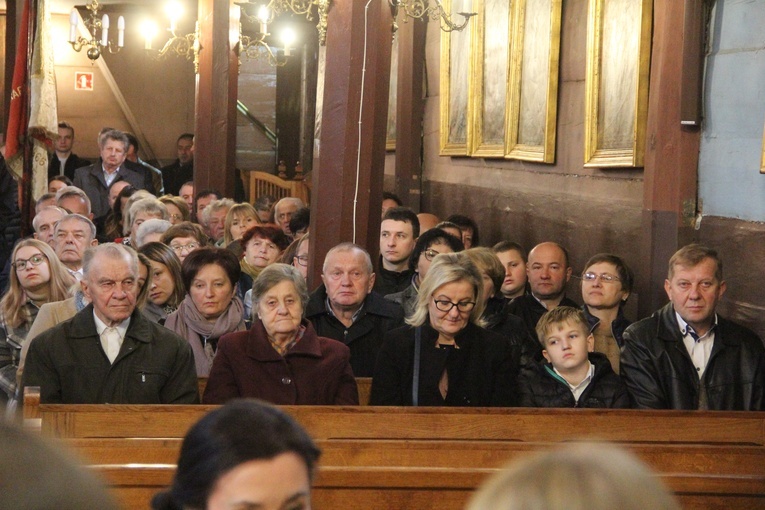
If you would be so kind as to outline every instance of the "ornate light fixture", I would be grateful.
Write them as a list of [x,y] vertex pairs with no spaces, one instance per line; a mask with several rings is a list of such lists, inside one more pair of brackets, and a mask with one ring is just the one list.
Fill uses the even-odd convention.
[[[462,31],[468,24],[471,17],[477,14],[473,12],[456,12],[464,18],[460,21],[454,21],[449,13],[444,7],[441,0],[434,0],[434,5],[430,5],[430,0],[389,0],[394,10],[394,19],[396,18],[400,9],[409,17],[415,19],[421,19],[428,17],[435,21],[439,21],[441,30],[445,32]],[[397,26],[394,20],[394,31]]]
[[[327,21],[331,0],[249,0],[237,3],[240,8],[242,16],[249,22],[259,24],[261,34],[267,35],[268,27],[278,15],[291,12],[296,15],[305,16],[308,21],[314,21],[314,7],[318,16],[317,28],[319,44],[324,45],[326,41]],[[256,8],[256,15],[251,14]]]
[[116,45],[109,41],[108,32],[110,26],[109,17],[105,14],[99,20],[98,12],[101,7],[97,0],[90,0],[86,6],[90,13],[88,19],[84,21],[89,33],[89,39],[77,35],[77,30],[79,15],[76,8],[72,8],[70,15],[70,25],[69,42],[75,51],[80,52],[83,48],[87,47],[87,55],[89,59],[95,62],[100,56],[102,52],[102,48],[108,48],[110,53],[117,53],[124,45],[124,40],[125,22],[123,16],[119,16],[117,25],[118,33],[118,40]]
[[291,54],[292,47],[296,39],[296,35],[293,29],[289,27],[283,27],[280,32],[280,38],[283,44],[282,55],[280,59],[278,48],[272,48],[266,41],[266,37],[270,35],[267,30],[275,17],[265,4],[261,5],[256,15],[252,16],[246,10],[249,3],[235,3],[239,6],[242,18],[259,27],[257,33],[253,36],[244,35],[241,24],[240,29],[239,55],[245,58],[255,60],[265,59],[273,66],[282,66],[286,64],[288,58]]
[[167,30],[170,34],[170,38],[165,42],[161,49],[157,50],[152,49],[152,43],[158,32],[156,24],[150,20],[145,21],[140,28],[145,40],[144,48],[148,52],[157,60],[161,60],[169,54],[173,54],[180,57],[185,57],[189,60],[193,60],[195,67],[195,72],[198,73],[199,63],[199,51],[201,50],[199,28],[199,21],[195,22],[195,32],[179,36],[178,31],[177,23],[183,12],[181,4],[176,1],[166,4],[165,11],[169,18],[169,26]]

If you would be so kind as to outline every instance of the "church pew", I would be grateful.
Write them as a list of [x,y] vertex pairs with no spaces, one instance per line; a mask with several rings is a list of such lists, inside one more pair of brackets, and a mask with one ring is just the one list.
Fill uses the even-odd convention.
[[[499,468],[510,459],[553,446],[554,441],[538,443],[503,441],[443,440],[393,440],[359,439],[347,440],[330,439],[316,441],[322,451],[321,464],[329,466],[390,466],[457,468]],[[674,473],[765,477],[765,449],[757,446],[650,444],[632,444],[625,446],[659,473]],[[182,439],[178,438],[138,439],[68,439],[64,442],[89,465],[154,464],[174,465],[179,455]]]
[[[603,439],[625,444],[661,474],[689,508],[750,508],[765,505],[765,413],[733,413],[612,410],[469,409],[284,406],[304,426],[324,450],[316,497],[330,508],[345,497],[364,508],[379,508],[378,501],[437,501],[440,508],[460,508],[488,470],[497,468],[510,459],[561,441]],[[118,497],[131,509],[133,500],[147,501],[149,496],[170,481],[180,443],[188,428],[213,406],[88,406],[39,405],[43,434],[63,438],[108,477]],[[410,486],[408,480],[428,469],[433,476],[441,468],[442,475],[428,481],[429,486]],[[388,506],[384,508],[432,508],[419,502],[416,506]],[[341,470],[352,470],[353,476]]]
[[[540,442],[592,439],[606,440],[621,443],[663,443],[713,445],[717,444],[765,446],[765,412],[718,412],[504,408],[429,408],[306,406],[282,406],[317,439],[413,439],[494,440]],[[152,438],[183,437],[190,426],[216,406],[81,405],[41,404],[39,410],[43,434],[55,437],[80,438],[118,438],[137,437]]]
[[[462,510],[474,490],[489,476],[498,470],[487,468],[423,468],[417,467],[321,466],[314,482],[312,509],[321,510],[391,510],[417,509],[422,510]],[[661,475],[662,479],[672,491],[673,489],[685,510],[723,508],[730,510],[761,508],[765,500],[762,491],[762,478],[689,474]],[[171,483],[174,467],[166,465],[102,465],[91,467],[99,474],[104,477],[125,509],[147,508],[151,496]]]

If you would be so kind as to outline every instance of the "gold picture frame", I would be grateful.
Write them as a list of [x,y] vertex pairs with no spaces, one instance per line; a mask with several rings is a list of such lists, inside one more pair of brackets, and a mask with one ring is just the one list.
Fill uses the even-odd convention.
[[[440,75],[440,156],[469,156],[472,151],[472,142],[473,110],[470,98],[474,89],[473,70],[474,66],[471,49],[476,23],[471,22],[463,31],[441,32]],[[443,6],[447,13],[463,11],[463,0],[445,0]]]
[[554,164],[555,154],[562,6],[562,0],[515,0],[512,9],[510,71],[507,89],[506,138],[506,158]]
[[653,0],[589,0],[588,11],[587,60],[586,69],[585,153],[584,162],[586,167],[643,167],[648,99]]
[[762,151],[761,164],[760,173],[761,173],[765,174],[765,130],[764,128],[763,139],[763,146]]
[[397,105],[398,61],[399,48],[398,37],[394,37],[392,42],[391,57],[389,91],[388,111],[386,135],[386,151],[396,151],[397,124]]
[[[475,65],[474,92],[471,96],[474,123],[472,133],[473,139],[471,156],[476,157],[505,157],[506,122],[505,113],[506,109],[509,56],[510,2],[506,0],[474,0],[473,9],[477,11],[477,16],[470,22],[476,24],[475,36],[472,46]],[[485,80],[484,76],[491,78]]]

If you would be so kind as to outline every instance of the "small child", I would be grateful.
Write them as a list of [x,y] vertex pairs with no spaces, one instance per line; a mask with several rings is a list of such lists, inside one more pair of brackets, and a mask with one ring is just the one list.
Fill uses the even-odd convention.
[[558,307],[545,313],[536,325],[536,331],[543,348],[543,355],[546,361],[541,361],[530,366],[524,370],[520,378],[521,406],[528,407],[577,407],[600,408],[630,408],[630,401],[626,387],[619,376],[614,373],[608,359],[604,354],[593,352],[594,338],[590,332],[585,315],[581,310],[570,307]]

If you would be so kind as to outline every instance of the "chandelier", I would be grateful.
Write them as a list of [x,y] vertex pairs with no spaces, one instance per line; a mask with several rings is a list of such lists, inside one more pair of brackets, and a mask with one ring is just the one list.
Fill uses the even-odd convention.
[[90,13],[88,19],[83,21],[88,31],[89,38],[85,38],[81,36],[77,36],[77,32],[79,16],[77,9],[73,7],[70,13],[70,25],[69,42],[75,51],[80,52],[83,48],[87,48],[87,57],[94,62],[99,58],[102,52],[102,48],[108,48],[110,53],[117,53],[124,45],[124,40],[125,22],[123,16],[119,16],[117,26],[117,30],[118,36],[116,45],[109,41],[109,33],[110,23],[108,15],[104,14],[100,20],[98,14],[101,7],[97,0],[90,0],[86,6]]
[[394,10],[394,31],[397,26],[395,20],[397,17],[399,10],[403,10],[404,14],[409,17],[415,19],[423,19],[428,17],[434,21],[439,21],[441,30],[445,32],[462,31],[467,25],[472,17],[477,14],[473,12],[456,12],[463,20],[454,21],[449,13],[444,7],[441,0],[433,0],[434,5],[430,5],[430,0],[389,0],[390,3]]
[[274,12],[265,4],[261,5],[254,16],[247,12],[250,4],[246,2],[236,3],[240,8],[241,18],[250,23],[258,26],[258,31],[252,36],[244,35],[240,22],[240,28],[239,55],[247,59],[256,60],[267,60],[271,66],[282,66],[286,64],[288,58],[291,54],[296,38],[295,31],[289,26],[282,27],[278,35],[283,45],[280,58],[279,48],[274,48],[266,41],[266,37],[272,35],[267,31],[275,16]]
[[199,62],[199,51],[201,50],[199,28],[199,22],[195,21],[195,29],[193,33],[178,35],[178,21],[184,12],[182,6],[177,0],[166,4],[165,11],[169,19],[169,27],[166,29],[170,36],[168,40],[157,50],[153,49],[153,42],[158,34],[157,24],[150,20],[144,21],[141,27],[141,31],[144,38],[144,49],[157,60],[163,59],[170,54],[194,61],[195,70],[198,74]]
[[317,28],[319,44],[324,45],[326,41],[327,21],[331,0],[264,0],[260,1],[254,0],[236,3],[240,7],[242,18],[251,23],[257,23],[260,28],[260,34],[267,34],[268,28],[275,18],[282,14],[291,12],[299,16],[305,16],[308,21],[314,21],[314,7],[318,16]]

